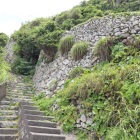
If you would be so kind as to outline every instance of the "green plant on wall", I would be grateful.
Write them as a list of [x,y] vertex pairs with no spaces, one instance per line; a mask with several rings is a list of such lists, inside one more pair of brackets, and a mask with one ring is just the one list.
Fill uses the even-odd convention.
[[10,66],[5,60],[5,56],[6,54],[3,48],[2,50],[1,48],[0,53],[0,85],[6,82],[10,79],[11,75],[10,74]]
[[66,36],[62,38],[61,39],[59,45],[59,51],[61,52],[62,56],[63,54],[69,52],[67,51],[71,51],[70,50],[74,44],[74,37],[70,35]]
[[94,55],[98,57],[100,60],[101,61],[110,61],[111,59],[111,49],[113,45],[114,39],[113,37],[103,37],[105,38],[101,38],[97,43],[94,49]]
[[88,43],[86,42],[79,42],[75,44],[74,44],[72,48],[71,49],[71,55],[74,60],[78,60],[82,58],[87,52],[88,48]]

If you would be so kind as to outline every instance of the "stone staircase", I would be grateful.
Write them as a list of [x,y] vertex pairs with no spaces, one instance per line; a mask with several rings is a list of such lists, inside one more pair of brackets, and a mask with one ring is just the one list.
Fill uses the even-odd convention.
[[1,101],[0,102],[0,140],[65,140],[65,136],[61,135],[61,131],[57,128],[57,124],[53,121],[54,118],[50,116],[45,116],[43,112],[38,110],[38,107],[33,103],[32,98],[33,94],[32,93],[32,87],[29,85],[23,82],[22,77],[18,76],[13,82],[8,84],[8,88],[6,97]]

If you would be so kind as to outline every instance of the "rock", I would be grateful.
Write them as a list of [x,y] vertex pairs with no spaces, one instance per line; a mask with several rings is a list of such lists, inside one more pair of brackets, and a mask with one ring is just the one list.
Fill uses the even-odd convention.
[[80,119],[82,122],[86,122],[87,119],[86,118],[85,114],[82,114],[80,118]]
[[90,118],[88,118],[86,122],[87,125],[91,125],[92,123],[92,119]]
[[81,122],[82,129],[83,128],[87,128],[87,125],[83,122]]
[[114,30],[115,34],[116,32],[120,32],[120,28],[115,28]]
[[69,64],[69,60],[67,59],[63,61],[64,66],[65,65],[68,65]]
[[140,31],[140,27],[136,26],[134,26],[134,30],[136,31]]
[[140,24],[139,23],[139,21],[137,20],[133,22],[133,26]]
[[121,31],[124,33],[125,33],[129,31],[129,30],[130,29],[126,28]]
[[120,32],[117,32],[113,35],[118,36],[119,36],[123,33]]
[[129,31],[133,34],[138,33],[134,30]]
[[129,37],[130,34],[128,33],[123,34],[121,36],[122,38],[126,38]]

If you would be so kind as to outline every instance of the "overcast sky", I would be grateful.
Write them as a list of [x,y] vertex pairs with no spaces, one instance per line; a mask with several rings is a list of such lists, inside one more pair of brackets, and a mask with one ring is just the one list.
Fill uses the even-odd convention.
[[69,9],[76,5],[81,4],[79,3],[83,0],[1,0],[0,3],[0,32],[3,32],[9,35],[10,36],[14,31],[19,29],[21,25],[21,23],[25,23],[27,21],[32,20],[38,17],[49,17],[57,14],[61,12]]

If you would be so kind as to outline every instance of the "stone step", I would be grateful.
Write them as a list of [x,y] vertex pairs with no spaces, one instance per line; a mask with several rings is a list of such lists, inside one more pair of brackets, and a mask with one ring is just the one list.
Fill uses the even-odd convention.
[[20,98],[6,98],[2,100],[5,101],[9,101],[13,102],[11,101],[21,102],[22,101],[27,102],[31,102],[32,100],[33,99]]
[[9,134],[0,134],[0,140],[15,140],[19,137],[15,134],[16,135]]
[[38,110],[38,107],[36,106],[24,105],[22,105],[23,109],[32,110]]
[[22,94],[7,94],[6,97],[15,98],[20,98],[31,99],[31,95],[29,96]]
[[3,115],[18,115],[18,111],[14,110],[0,110],[0,116]]
[[18,118],[18,116],[6,116],[2,115],[4,116],[0,116],[0,121],[9,121],[7,120],[12,121],[19,119]]
[[54,128],[45,127],[33,126],[29,126],[28,125],[29,129],[30,132],[41,133],[54,134],[60,134],[60,129]]
[[65,140],[65,136],[61,135],[53,134],[48,134],[40,133],[36,133],[30,132],[30,140]]
[[23,94],[23,93],[18,91],[18,93],[17,93],[14,91],[10,92],[12,91],[9,92],[5,95],[10,96],[22,96]]
[[5,105],[1,105],[0,108],[0,110],[4,110],[2,109],[9,110],[18,110],[20,108],[17,106],[13,106]]
[[0,103],[0,105],[17,105],[19,103],[15,101],[10,101],[2,100]]
[[32,110],[24,109],[24,113],[26,114],[35,115],[44,115],[44,112],[42,111]]
[[0,121],[0,128],[17,128],[17,123],[18,125],[17,121]]
[[32,126],[36,126],[47,127],[56,128],[57,124],[52,122],[47,121],[49,122],[45,121],[47,122],[43,121],[29,120],[27,120],[28,125]]
[[48,116],[36,115],[31,115],[25,114],[26,119],[29,120],[43,120],[41,121],[49,120],[49,121],[55,118],[53,117]]
[[18,129],[12,128],[0,128],[0,135],[3,134],[17,134],[18,133]]
[[36,104],[33,102],[25,102],[23,101],[19,104],[23,105],[27,105],[34,106]]

